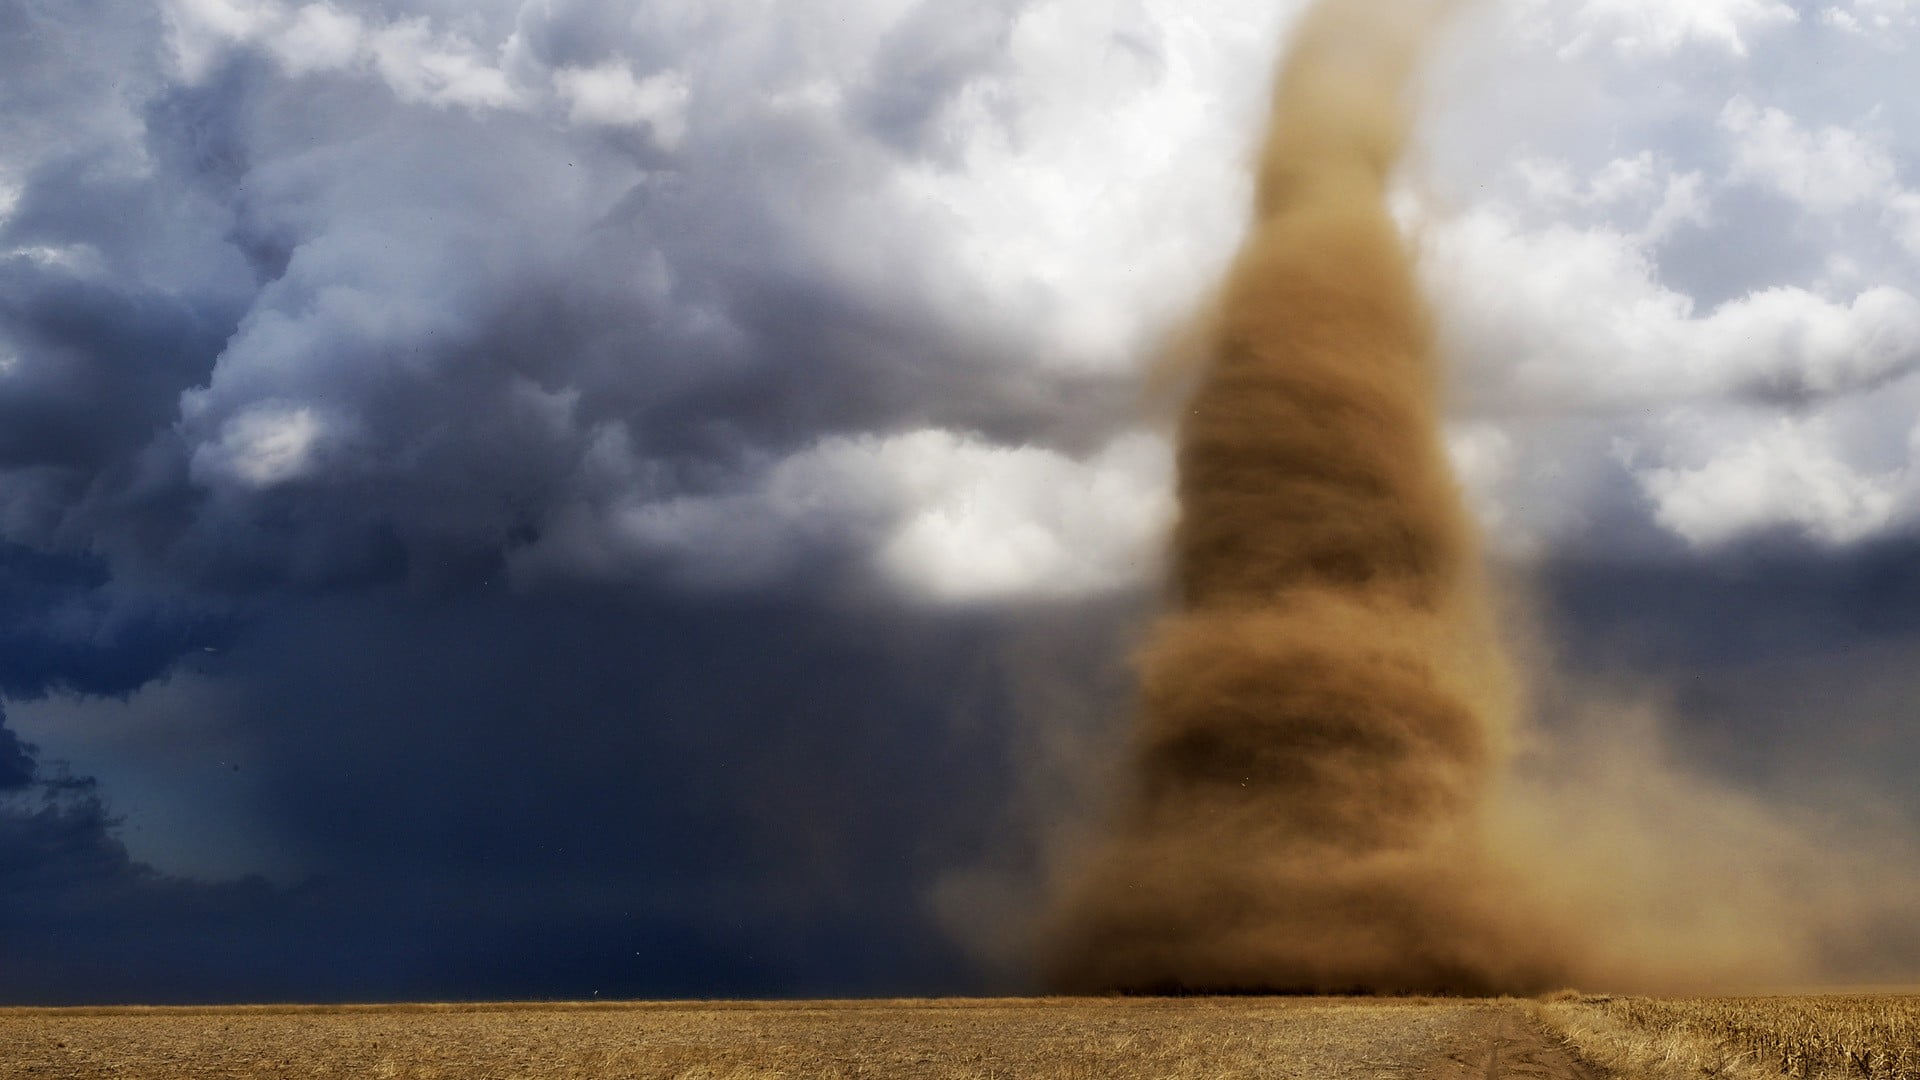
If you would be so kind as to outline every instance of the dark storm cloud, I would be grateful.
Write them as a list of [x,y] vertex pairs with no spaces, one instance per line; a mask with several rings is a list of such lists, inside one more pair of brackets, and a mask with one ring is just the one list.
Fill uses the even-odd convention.
[[[529,3],[29,0],[0,6],[0,685],[14,716],[0,746],[0,1000],[59,1001],[864,992],[991,988],[949,932],[995,933],[967,898],[936,913],[928,898],[957,866],[1032,874],[1039,806],[1072,787],[1033,770],[1065,714],[1084,717],[1095,742],[1123,722],[1124,656],[1141,600],[1032,600],[1019,589],[945,608],[873,571],[887,513],[927,526],[932,550],[1039,565],[1029,527],[1066,505],[1079,524],[1042,538],[1075,558],[1117,528],[1111,502],[1073,500],[1117,475],[1028,470],[1016,452],[1087,454],[1135,414],[1127,362],[1054,366],[1035,357],[1125,350],[1127,338],[1054,311],[1089,271],[1048,245],[1111,253],[1084,308],[1102,317],[1205,270],[1207,240],[1135,253],[1189,227],[1230,233],[1225,165],[1233,137],[1174,139],[1158,129],[1245,110],[1208,72],[1241,63],[1255,88],[1277,14],[1249,3],[1240,41],[1184,55],[1191,19],[1130,4],[1051,10],[1024,3],[770,4],[743,17],[703,4]],[[1883,588],[1831,580],[1818,553],[1711,588],[1722,559],[1651,542],[1643,494],[1609,465],[1588,536],[1634,538],[1636,565],[1555,568],[1553,602],[1578,640],[1605,641],[1637,664],[1726,650],[1721,625],[1800,627],[1778,644],[1905,635]],[[185,822],[146,821],[192,844],[193,815],[242,814],[300,870],[279,883],[183,881],[147,866],[129,797],[75,776],[99,744],[135,760],[218,749],[180,796]],[[1090,111],[1131,107],[1155,79],[1184,103],[1129,112],[1152,136],[1082,140]],[[1157,203],[1061,202],[1053,187],[1117,188],[1142,178],[1199,195]],[[1007,144],[1076,156],[1002,168],[985,192],[949,185]],[[1724,265],[1681,244],[1686,283],[1711,298]],[[1022,95],[1046,65],[1070,91],[1046,118]],[[1703,660],[1723,690],[1779,652]],[[1026,516],[984,514],[1002,484],[1030,492]],[[1092,580],[1143,590],[1150,558]],[[1185,162],[1166,173],[1113,171],[1122,155]],[[1112,207],[1167,209],[1144,228]],[[35,709],[85,731],[26,726]]]
[[[281,609],[254,622],[242,642],[187,666],[234,689],[209,724],[231,731],[235,760],[274,779],[253,812],[310,871],[297,887],[183,882],[130,861],[99,794],[82,784],[25,791],[8,804],[0,855],[21,867],[0,899],[0,941],[12,961],[0,997],[13,1001],[341,998],[930,992],[991,988],[928,900],[948,870],[1018,856],[1035,823],[1019,820],[1023,712],[1008,643],[1033,634],[1098,641],[1129,620],[1112,605],[1076,614],[929,616],[780,599],[698,603],[573,594],[536,598],[474,592],[433,602],[367,593]],[[964,923],[987,917],[964,909],[946,914]],[[141,694],[123,723],[141,723]]]
[[[19,30],[37,56],[98,32],[129,73],[116,95],[68,93],[69,127],[99,138],[22,144],[4,236],[4,471],[7,694],[121,695],[136,727],[157,678],[214,679],[225,691],[196,717],[245,775],[270,777],[246,812],[303,871],[295,884],[186,882],[140,865],[104,793],[7,738],[3,998],[24,1002],[939,990],[981,985],[927,903],[941,873],[1005,848],[1013,768],[996,663],[1004,620],[831,602],[819,587],[850,553],[810,552],[803,576],[748,597],[687,599],[658,581],[595,597],[552,584],[508,591],[505,559],[540,543],[575,507],[723,493],[820,437],[946,425],[1018,438],[1057,426],[1094,381],[1010,375],[1007,328],[956,319],[948,279],[907,259],[916,237],[871,228],[871,159],[937,151],[938,113],[1004,43],[1006,16],[971,20],[968,40],[948,49],[936,4],[894,34],[866,94],[838,112],[780,114],[767,100],[780,83],[816,74],[774,57],[759,86],[717,67],[683,73],[699,115],[672,137],[673,120],[577,123],[551,88],[556,72],[620,63],[639,80],[699,55],[703,27],[665,27],[612,4],[550,4],[464,33],[518,34],[516,102],[436,107],[359,64],[295,74],[259,43],[208,46],[197,75],[175,79],[166,26],[84,6],[36,12]],[[370,36],[404,12],[341,7]],[[895,78],[910,110],[878,110]]]
[[[1542,582],[1579,688],[1630,697],[1651,696],[1662,703],[1696,767],[1767,790],[1814,803],[1898,805],[1903,813],[1920,813],[1909,777],[1920,748],[1912,658],[1920,645],[1920,547],[1906,538],[1869,543],[1845,553],[1786,537],[1772,537],[1711,554],[1627,561],[1564,560],[1543,572]],[[1557,709],[1548,707],[1541,718],[1552,725]]]
[[[1058,423],[1060,400],[1088,381],[1009,376],[1005,327],[961,328],[940,272],[899,273],[916,238],[866,227],[872,159],[937,151],[938,112],[1005,46],[1007,14],[965,18],[964,41],[946,40],[953,10],[929,4],[891,36],[863,98],[837,112],[781,113],[769,100],[785,83],[822,74],[773,58],[759,75],[703,66],[708,28],[607,4],[527,5],[514,20],[477,18],[409,38],[402,8],[342,5],[361,58],[329,68],[311,52],[194,28],[200,4],[134,17],[114,5],[14,5],[3,17],[6,214],[0,235],[0,686],[17,703],[52,694],[125,697],[134,717],[154,680],[197,672],[229,689],[228,710],[201,718],[244,751],[234,765],[272,777],[258,820],[308,871],[304,884],[188,882],[145,867],[127,849],[111,798],[0,727],[0,925],[7,962],[0,999],[50,1001],[858,991],[971,986],[968,966],[932,923],[924,895],[942,870],[980,855],[1012,776],[990,675],[996,628],[974,616],[843,610],[792,588],[715,606],[644,586],[616,598],[504,591],[504,563],[575,506],[721,492],[823,437],[942,424],[1027,435]],[[639,80],[681,65],[658,111],[569,94],[563,74],[610,64]],[[511,91],[471,90],[407,82],[449,55],[498,59]]]
[[177,394],[205,379],[232,322],[157,291],[128,293],[98,283],[52,280],[25,256],[0,260],[0,319],[5,322],[12,347],[20,357],[0,404],[0,467],[20,469],[37,467],[85,476],[124,462],[173,419]]
[[37,764],[32,755],[32,746],[22,743],[14,733],[0,726],[0,792],[16,791],[31,784],[37,770]]
[[1546,573],[1551,598],[1585,636],[1578,643],[1596,653],[1638,664],[1659,662],[1678,668],[1789,655],[1825,646],[1848,649],[1867,641],[1920,634],[1920,546],[1906,538],[1868,543],[1842,553],[1787,536],[1763,538],[1724,550],[1631,561],[1566,560]]
[[[920,130],[1005,51],[1012,9],[973,13],[927,3],[883,35],[868,85],[836,110],[793,111],[773,100],[801,80],[838,77],[830,58],[758,57],[734,70],[709,65],[715,24],[593,3],[526,6],[511,23],[484,18],[410,37],[396,10],[327,8],[367,57],[329,64],[297,21],[316,9],[242,4],[272,26],[235,41],[206,5],[176,4],[158,21],[82,6],[17,14],[8,46],[39,57],[99,34],[85,62],[125,67],[114,94],[72,92],[57,102],[93,140],[62,140],[43,128],[10,163],[18,196],[5,221],[1,334],[11,365],[0,390],[5,498],[15,538],[111,552],[216,585],[248,589],[477,568],[535,540],[566,507],[738,487],[768,462],[828,435],[944,425],[1020,439],[1061,429],[1062,401],[1100,413],[1090,380],[1012,374],[1009,328],[957,319],[954,278],[909,256],[913,233],[876,230],[863,204],[884,199],[872,162],[922,151]],[[412,81],[453,57],[485,71],[451,87]],[[566,80],[617,69],[611,99]],[[666,79],[651,106],[618,95],[655,75]],[[11,124],[44,102],[14,86]]]
[[[7,958],[0,999],[9,1002],[127,1000],[226,996],[270,943],[274,920],[285,913],[284,899],[260,881],[213,886],[170,879],[132,860],[118,834],[119,823],[91,779],[73,776],[64,763],[43,761],[38,748],[19,739],[0,708],[0,928],[0,952]],[[218,614],[131,593],[116,595],[106,566],[98,559],[43,554],[14,544],[0,545],[0,693],[17,702],[50,694],[126,695],[161,675],[186,654],[225,641],[230,627]]]
[[18,545],[0,544],[0,692],[14,698],[36,698],[52,690],[104,695],[126,695],[164,673],[183,653],[224,643],[230,632],[229,618],[212,605],[194,606],[131,589],[114,589],[107,566],[97,558],[40,553]]
[[[232,982],[254,956],[266,922],[278,906],[263,882],[210,886],[168,880],[133,862],[114,834],[115,825],[90,782],[54,775],[0,795],[0,918],[5,918],[4,945],[8,970],[0,996],[6,1002],[136,1000],[143,995],[179,996],[162,988],[177,977],[176,987]],[[253,948],[232,947],[246,939]]]

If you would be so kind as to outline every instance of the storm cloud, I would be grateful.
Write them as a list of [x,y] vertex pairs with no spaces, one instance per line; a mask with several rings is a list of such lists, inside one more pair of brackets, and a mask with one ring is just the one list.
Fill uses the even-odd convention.
[[[0,856],[0,998],[14,1001],[971,990],[1024,986],[1015,909],[1052,836],[1098,799],[1097,765],[1125,722],[1125,657],[1155,590],[1172,509],[1170,444],[1144,389],[1228,257],[1250,209],[1252,140],[1295,5],[1238,0],[779,1],[742,7],[593,0],[170,0],[154,5],[17,0],[0,6]],[[1839,786],[1913,827],[1902,770],[1920,757],[1896,674],[1908,665],[1920,331],[1920,108],[1901,89],[1920,21],[1899,3],[1518,1],[1484,5],[1441,58],[1395,213],[1417,248],[1453,370],[1448,442],[1494,551],[1589,677],[1667,699],[1677,753],[1749,790],[1818,804]],[[1792,659],[1797,698],[1755,690]]]

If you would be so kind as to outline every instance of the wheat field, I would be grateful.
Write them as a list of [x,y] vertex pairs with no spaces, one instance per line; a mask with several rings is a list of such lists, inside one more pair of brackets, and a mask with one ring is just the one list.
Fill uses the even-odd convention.
[[1920,996],[1905,994],[1854,994],[1677,999],[1590,997],[1566,993],[1537,1007],[1544,1024],[1569,1039],[1588,1058],[1608,1064],[1620,1076],[1661,1080],[1671,1077],[1725,1077],[1737,1080],[1786,1076],[1808,1080],[1920,1080]]
[[229,1080],[263,1078],[411,1078],[441,1080],[640,1078],[668,1080],[771,1080],[777,1078],[923,1077],[944,1080],[1027,1077],[1067,1080],[1282,1078],[1286,1080],[1369,1080],[1386,1077],[1480,1080],[1493,1060],[1538,1062],[1531,1076],[1586,1080],[1598,1077],[1559,1060],[1517,1002],[1319,999],[1123,999],[917,1001],[178,1009],[0,1010],[0,1076],[36,1080],[123,1077],[145,1080]]
[[1920,995],[1854,995],[1673,999],[1591,996],[1568,992],[1540,1001],[1330,998],[1166,998],[390,1005],[314,1007],[0,1009],[0,1076],[10,1080],[279,1080],[588,1080],[796,1080],[860,1078],[1103,1080],[1274,1078],[1281,1080],[1678,1080],[1683,1077],[1920,1080]]

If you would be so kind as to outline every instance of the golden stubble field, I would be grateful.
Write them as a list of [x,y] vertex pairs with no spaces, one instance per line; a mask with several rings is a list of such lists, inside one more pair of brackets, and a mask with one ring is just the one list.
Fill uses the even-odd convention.
[[671,1078],[675,1080],[744,1080],[762,1078],[922,1077],[944,1080],[1026,1077],[1108,1080],[1243,1077],[1336,1080],[1389,1077],[1452,1079],[1510,1075],[1575,1080],[1602,1076],[1579,1068],[1516,1002],[1319,999],[1031,999],[1027,1000],[301,1008],[0,1010],[0,1075],[13,1079],[124,1077],[152,1080],[239,1078]]
[[737,1080],[874,1077],[979,1078],[1283,1078],[1287,1080],[1487,1080],[1504,1077],[1556,1080],[1801,1077],[1920,1080],[1920,997],[1905,995],[1662,999],[1593,997],[1567,993],[1543,1001],[1302,998],[1143,998],[725,1003],[614,1003],[191,1008],[0,1009],[0,1076],[8,1080],[114,1077],[160,1080],[240,1078],[457,1078]]
[[1845,994],[1674,999],[1592,996],[1566,993],[1536,1007],[1536,1016],[1590,1059],[1608,1064],[1617,1075],[1651,1078],[1712,1076],[1738,1080],[1760,1080],[1777,1077],[1877,1080],[1920,1080],[1920,997],[1913,994]]

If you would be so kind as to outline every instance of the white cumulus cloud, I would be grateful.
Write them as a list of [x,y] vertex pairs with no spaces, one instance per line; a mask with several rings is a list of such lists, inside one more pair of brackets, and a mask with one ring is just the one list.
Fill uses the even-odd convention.
[[1879,472],[1865,470],[1850,462],[1826,421],[1779,418],[1754,424],[1737,436],[1697,450],[1697,464],[1651,467],[1637,474],[1644,491],[1653,502],[1656,521],[1697,546],[1711,546],[1768,529],[1794,529],[1823,542],[1841,544],[1877,535],[1891,525],[1910,486],[1908,466]]
[[1884,203],[1898,192],[1896,168],[1886,149],[1877,140],[1845,127],[1830,126],[1808,132],[1792,117],[1778,108],[1760,108],[1745,97],[1734,97],[1720,115],[1720,125],[1734,136],[1733,178],[1762,184],[1819,213],[1832,213],[1863,203]]
[[1671,53],[1686,45],[1697,43],[1719,48],[1738,56],[1747,55],[1750,39],[1759,32],[1798,21],[1796,10],[1780,0],[1583,0],[1575,9],[1571,19],[1583,34],[1575,44],[1576,50],[1595,38],[1628,55]]
[[1123,436],[1084,459],[1037,446],[1007,446],[949,431],[930,429],[892,436],[826,439],[765,469],[745,487],[718,494],[651,498],[643,490],[617,496],[602,508],[575,507],[542,545],[522,555],[516,569],[520,574],[574,573],[589,565],[612,577],[664,563],[686,580],[713,586],[756,586],[785,573],[809,551],[849,551],[866,560],[869,571],[908,594],[937,604],[1094,595],[1139,585],[1151,578],[1172,513],[1170,453],[1163,439],[1146,435]]
[[1658,265],[1640,238],[1608,229],[1553,225],[1530,231],[1491,206],[1431,228],[1426,271],[1454,352],[1466,364],[1478,390],[1499,399],[1610,407],[1729,394],[1788,397],[1836,393],[1861,388],[1920,366],[1920,299],[1890,286],[1871,287],[1844,301],[1830,300],[1805,288],[1785,286],[1761,290],[1702,311],[1694,299],[1662,282]]

